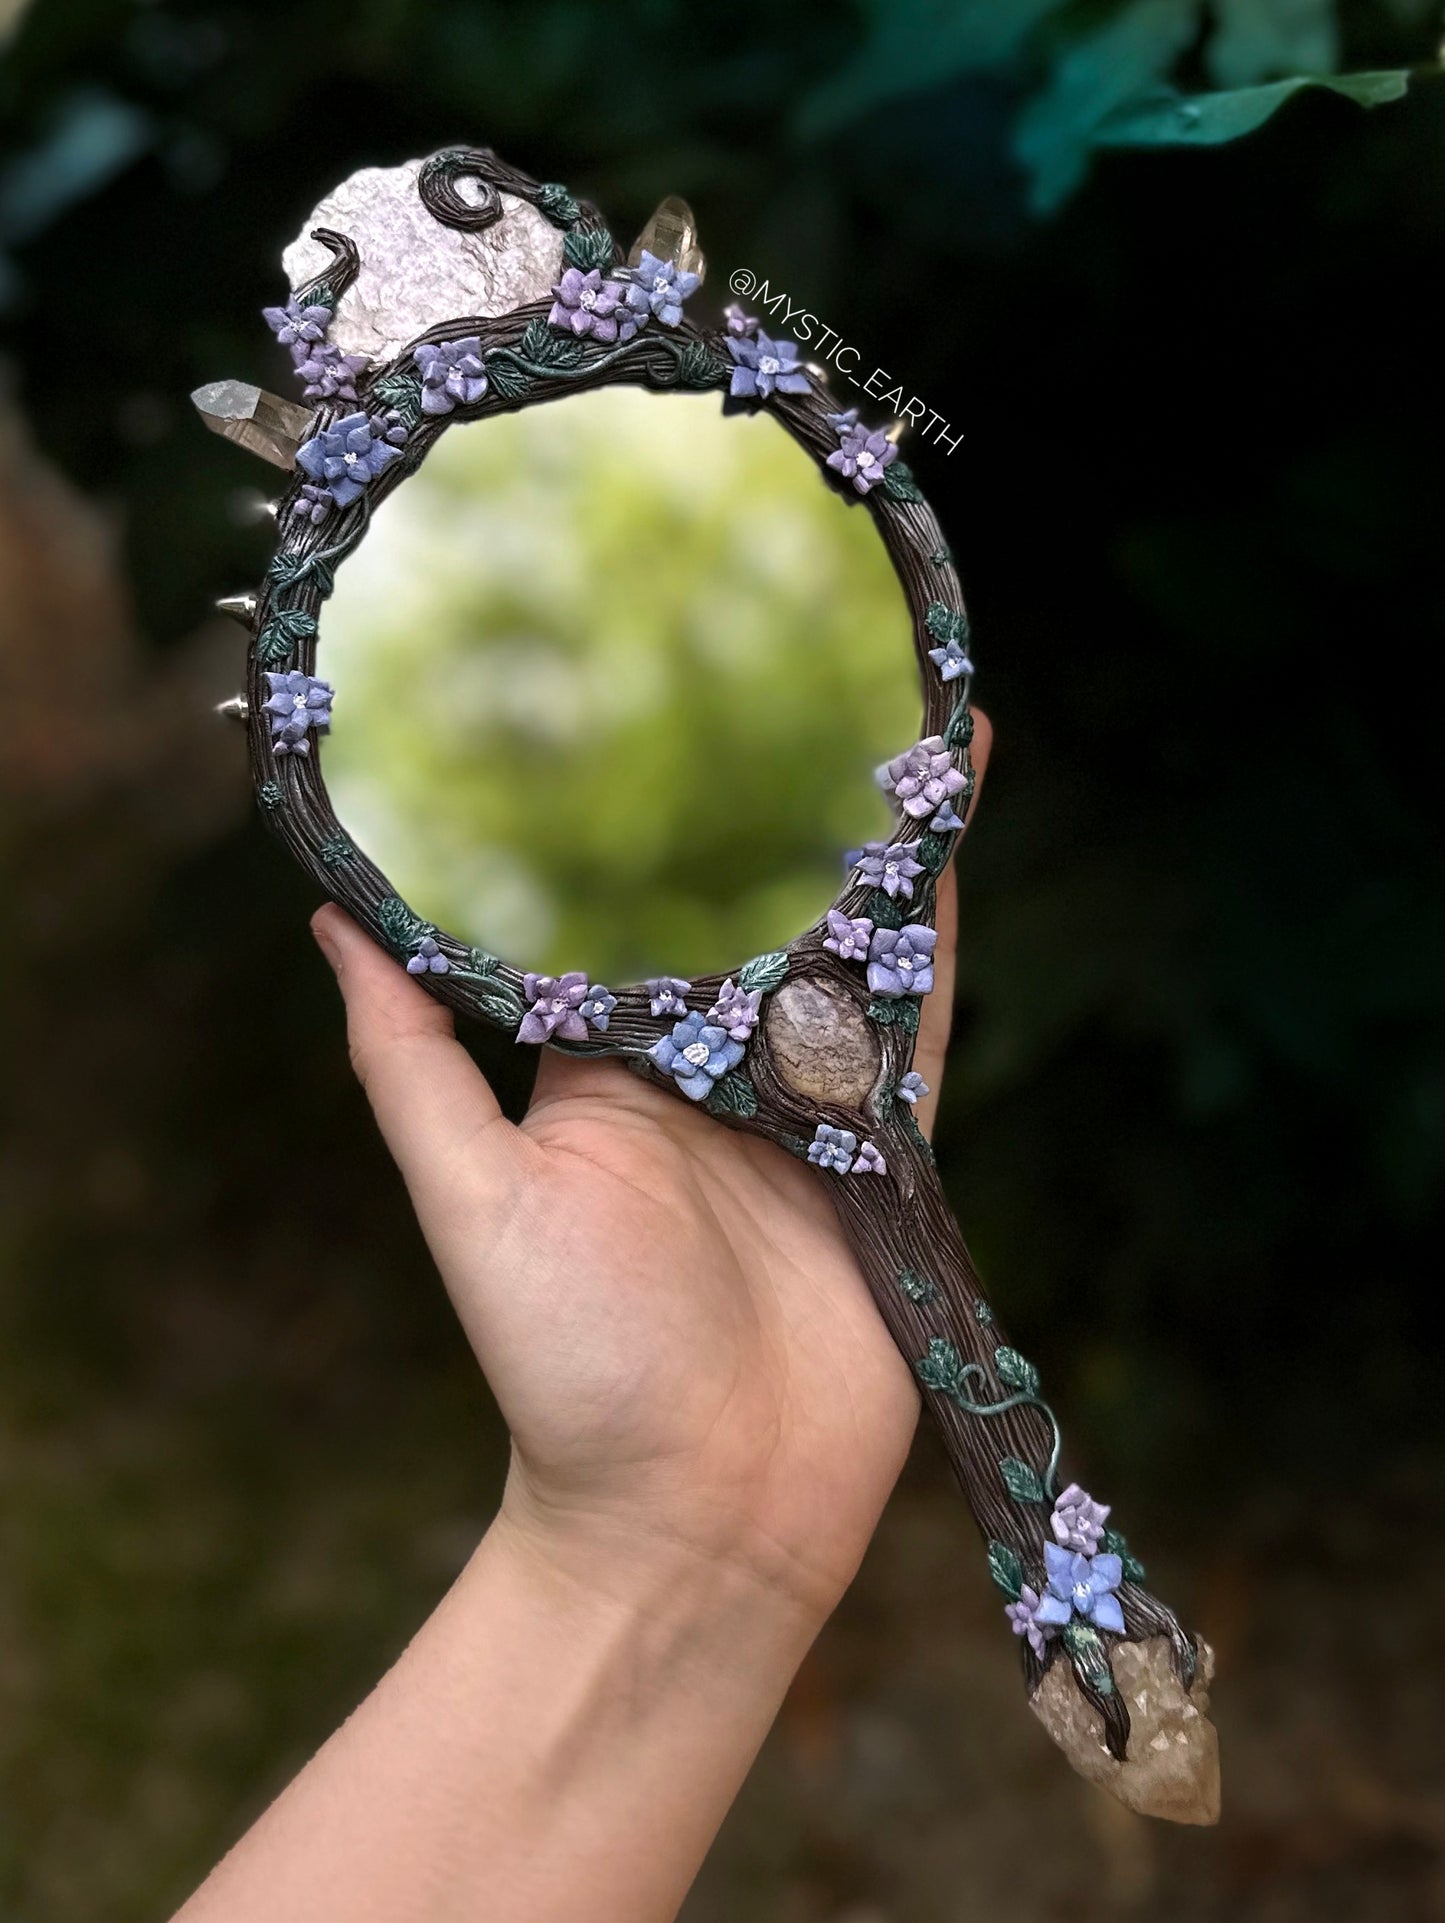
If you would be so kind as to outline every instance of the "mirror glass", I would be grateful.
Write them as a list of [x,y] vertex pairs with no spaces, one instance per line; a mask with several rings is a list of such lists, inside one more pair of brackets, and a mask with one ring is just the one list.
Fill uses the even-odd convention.
[[845,849],[888,832],[890,814],[871,777],[876,764],[915,740],[920,706],[904,597],[870,514],[827,488],[808,455],[766,414],[723,416],[717,395],[656,394],[624,386],[575,395],[486,421],[448,426],[420,468],[381,504],[322,613],[318,669],[338,690],[321,766],[339,819],[418,914],[518,965],[554,973],[574,967],[611,982],[722,969],[788,941],[821,915],[839,888]]

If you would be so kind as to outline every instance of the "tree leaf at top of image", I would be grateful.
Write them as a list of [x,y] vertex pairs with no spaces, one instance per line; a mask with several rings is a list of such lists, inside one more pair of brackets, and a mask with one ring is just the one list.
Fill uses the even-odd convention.
[[1168,93],[1132,103],[1110,115],[1095,132],[1093,144],[1100,147],[1200,146],[1221,144],[1253,133],[1293,96],[1304,89],[1317,88],[1339,94],[1369,108],[1404,97],[1410,80],[1408,70],[1388,70],[1339,76],[1296,77],[1267,85],[1187,97]]
[[1293,75],[1334,73],[1339,64],[1340,52],[1334,0],[1213,0],[1217,25],[1203,53],[1209,76],[1222,91],[1242,88]]

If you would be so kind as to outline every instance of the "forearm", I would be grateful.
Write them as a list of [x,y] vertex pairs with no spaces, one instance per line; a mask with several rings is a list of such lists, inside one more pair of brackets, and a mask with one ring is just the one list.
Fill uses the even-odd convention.
[[673,1917],[767,1730],[818,1623],[747,1574],[679,1552],[613,1560],[594,1571],[557,1559],[513,1525],[499,1520],[442,1604],[382,1683],[261,1819],[180,1914],[179,1923],[440,1923],[482,1916],[505,1923],[658,1923]]

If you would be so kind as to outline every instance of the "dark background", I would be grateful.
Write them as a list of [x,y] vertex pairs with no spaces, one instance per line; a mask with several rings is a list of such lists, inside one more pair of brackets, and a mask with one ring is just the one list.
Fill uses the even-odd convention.
[[[1028,1717],[974,1537],[925,1435],[858,1586],[820,1644],[692,1900],[692,1922],[919,1923],[966,1917],[1421,1917],[1445,1915],[1445,1774],[1440,1763],[1439,1236],[1445,1128],[1439,709],[1426,684],[1442,614],[1438,263],[1445,231],[1445,95],[1430,69],[1441,21],[1431,5],[1198,6],[1181,51],[1162,33],[1160,3],[721,6],[298,0],[284,6],[34,0],[0,58],[0,283],[10,340],[0,412],[0,977],[6,1097],[0,1192],[0,1914],[19,1923],[162,1916],[377,1675],[459,1566],[497,1498],[505,1441],[348,1073],[334,989],[305,932],[313,897],[252,820],[240,751],[205,708],[236,685],[242,639],[205,610],[259,575],[266,544],[239,497],[268,472],[198,429],[185,394],[222,373],[277,385],[277,354],[255,310],[279,296],[279,252],[324,190],[355,167],[475,141],[597,200],[625,239],[666,191],[692,199],[712,268],[702,312],[744,263],[805,302],[966,432],[959,451],[907,450],[959,554],[998,748],[965,855],[961,1002],[939,1146],[951,1194],[1012,1331],[1064,1409],[1075,1461],[1149,1560],[1156,1587],[1219,1647],[1226,1820],[1210,1835],[1149,1827],[1074,1780]],[[1085,168],[1090,118],[1130,59],[1135,91],[1296,71],[1268,35],[1301,16],[1339,68],[1416,67],[1408,97],[1372,110],[1310,92],[1237,145],[1094,155],[1085,181],[1029,179],[1040,124]],[[487,1068],[520,1101],[528,1065],[482,1039]]]

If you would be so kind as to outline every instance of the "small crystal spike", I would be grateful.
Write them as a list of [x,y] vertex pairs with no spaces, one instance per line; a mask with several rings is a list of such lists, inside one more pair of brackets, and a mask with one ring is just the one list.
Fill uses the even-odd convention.
[[237,694],[217,704],[214,711],[224,719],[246,723],[249,719],[249,702],[246,696]]
[[628,266],[638,266],[644,250],[661,260],[672,262],[681,272],[697,273],[700,282],[706,277],[706,259],[698,246],[695,216],[687,202],[677,196],[668,196],[657,206],[627,254]]
[[297,449],[307,433],[312,417],[311,411],[249,384],[226,379],[197,388],[190,397],[209,429],[284,469],[294,468]]
[[257,606],[257,597],[250,592],[219,598],[215,604],[218,611],[227,614],[245,625],[249,626],[253,621]]

